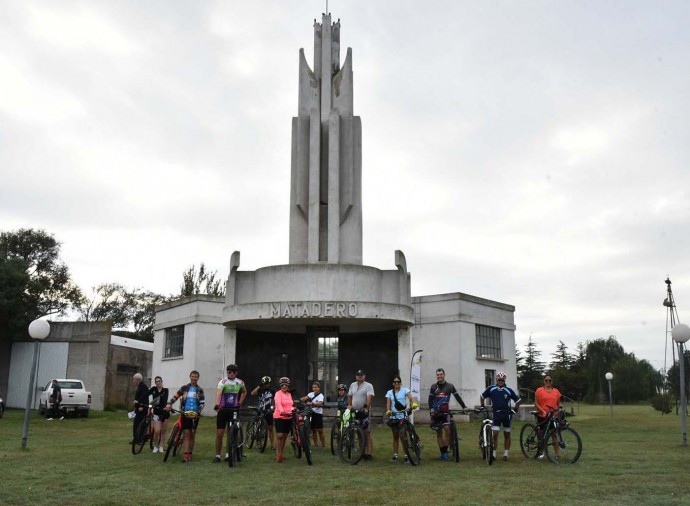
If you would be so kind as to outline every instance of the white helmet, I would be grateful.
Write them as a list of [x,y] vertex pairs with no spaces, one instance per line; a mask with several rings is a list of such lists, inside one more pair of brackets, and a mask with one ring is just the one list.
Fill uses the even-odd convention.
[[507,376],[504,372],[497,372],[496,375],[496,380],[502,379],[505,380]]

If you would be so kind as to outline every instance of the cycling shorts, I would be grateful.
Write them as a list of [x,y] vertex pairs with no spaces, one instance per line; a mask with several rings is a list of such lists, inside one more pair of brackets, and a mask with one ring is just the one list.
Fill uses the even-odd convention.
[[217,429],[222,429],[226,428],[227,424],[231,422],[233,418],[233,413],[239,409],[221,408],[218,413],[216,420]]
[[501,425],[504,429],[504,432],[510,432],[512,416],[509,411],[494,411],[492,419],[492,430],[496,431],[500,430]]

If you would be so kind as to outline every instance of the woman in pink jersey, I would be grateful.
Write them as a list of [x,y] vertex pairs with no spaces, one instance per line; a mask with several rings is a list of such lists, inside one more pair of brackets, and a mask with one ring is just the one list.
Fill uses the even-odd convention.
[[290,383],[290,379],[282,376],[279,380],[280,389],[274,396],[275,407],[274,414],[275,429],[277,441],[276,444],[276,454],[275,461],[279,463],[284,460],[283,453],[287,437],[291,429],[292,420],[293,402],[292,396],[289,390]]

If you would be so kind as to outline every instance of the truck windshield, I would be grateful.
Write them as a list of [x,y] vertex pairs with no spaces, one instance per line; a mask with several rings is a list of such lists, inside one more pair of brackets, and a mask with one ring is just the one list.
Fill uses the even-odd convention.
[[82,383],[79,381],[59,381],[58,384],[59,385],[61,389],[83,389]]

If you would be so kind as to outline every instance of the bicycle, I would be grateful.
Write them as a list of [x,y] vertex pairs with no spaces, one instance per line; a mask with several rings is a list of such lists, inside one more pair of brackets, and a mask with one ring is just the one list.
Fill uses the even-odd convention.
[[135,455],[140,453],[148,441],[151,450],[153,449],[154,431],[152,422],[153,416],[153,409],[154,405],[146,405],[147,413],[145,417],[137,426],[132,442],[132,453]]
[[310,433],[310,426],[309,421],[311,413],[311,408],[307,406],[300,410],[304,406],[300,404],[297,408],[293,410],[292,419],[292,425],[290,435],[291,446],[296,457],[300,458],[303,453],[308,465],[312,465],[312,454],[309,441]]
[[172,409],[172,412],[179,414],[179,416],[172,429],[166,443],[166,449],[163,460],[165,462],[167,461],[171,453],[175,457],[183,446],[184,438],[184,432],[182,428],[182,421],[184,417],[191,418],[195,418],[199,415],[193,411],[184,412]]
[[[555,408],[548,406],[549,410],[546,421],[542,423],[526,423],[523,427],[520,434],[520,444],[522,452],[526,458],[543,458],[544,454],[552,463],[561,464],[572,464],[578,460],[582,451],[582,442],[578,433],[570,427],[563,408]],[[536,417],[538,411],[530,411]]]
[[331,426],[331,431],[330,444],[332,455],[336,455],[337,454],[343,428],[344,425],[343,420],[343,412],[337,410],[336,418],[334,420]]
[[338,447],[338,454],[341,461],[347,464],[356,465],[362,458],[364,454],[366,442],[366,437],[360,421],[364,416],[364,410],[359,410],[354,412],[348,408],[343,414],[343,427]]
[[232,408],[232,416],[226,425],[227,439],[227,445],[228,463],[229,467],[235,467],[243,458],[243,454],[244,438],[242,426],[239,417],[239,408]]
[[482,458],[491,466],[495,459],[493,454],[494,450],[494,441],[492,427],[492,419],[490,415],[490,411],[484,406],[473,411],[478,414],[483,414],[484,416],[479,434],[479,448],[482,453]]
[[415,466],[420,464],[421,460],[421,442],[413,424],[410,419],[410,415],[414,409],[409,408],[401,412],[397,412],[403,414],[403,418],[399,419],[399,438],[402,443],[403,449],[410,463]]
[[268,425],[266,419],[266,417],[272,410],[261,408],[256,408],[252,419],[247,422],[245,434],[245,446],[251,450],[256,442],[256,448],[259,453],[263,453],[266,447],[268,434]]
[[465,410],[449,410],[449,411],[437,414],[447,414],[448,416],[446,420],[443,424],[439,425],[434,424],[432,419],[431,429],[437,432],[443,430],[444,426],[448,425],[450,434],[449,449],[450,458],[456,462],[459,462],[459,442],[460,438],[457,431],[457,427],[454,420],[454,414],[465,414]]

